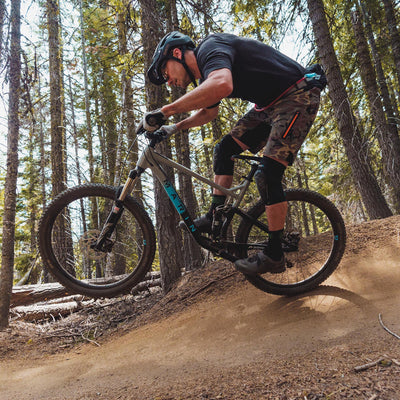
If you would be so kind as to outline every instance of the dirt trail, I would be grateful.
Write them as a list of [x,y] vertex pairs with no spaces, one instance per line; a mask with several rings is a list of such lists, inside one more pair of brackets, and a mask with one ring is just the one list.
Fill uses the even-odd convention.
[[[235,285],[232,290],[210,296],[167,318],[138,328],[99,347],[87,345],[69,352],[35,360],[35,365],[28,359],[20,358],[0,363],[0,400],[22,399],[69,399],[302,399],[400,399],[400,366],[395,363],[400,357],[400,341],[383,330],[378,320],[379,312],[390,331],[400,333],[400,319],[398,313],[400,301],[400,219],[396,217],[373,225],[369,223],[351,230],[348,251],[338,271],[317,291],[300,297],[284,298],[263,293],[246,282]],[[354,367],[382,357],[396,360],[388,367],[378,366],[360,373],[354,372]]]

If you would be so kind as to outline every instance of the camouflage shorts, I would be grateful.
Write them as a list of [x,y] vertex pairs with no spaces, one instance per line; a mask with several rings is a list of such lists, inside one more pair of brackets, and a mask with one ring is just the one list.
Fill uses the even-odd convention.
[[[230,133],[233,137],[246,145],[252,153],[256,153],[264,147],[263,155],[287,162],[291,164],[305,139],[312,125],[317,113],[320,101],[320,89],[315,87],[307,91],[294,89],[286,96],[265,109],[259,110],[254,108],[245,114],[236,124],[233,128]],[[261,140],[254,146],[251,142],[245,139],[251,136],[252,131],[257,132],[259,126],[268,124],[271,128],[270,132],[263,135]]]

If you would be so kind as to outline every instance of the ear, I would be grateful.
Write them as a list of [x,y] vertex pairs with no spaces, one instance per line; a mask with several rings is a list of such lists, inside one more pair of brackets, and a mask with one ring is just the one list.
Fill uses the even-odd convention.
[[173,53],[172,53],[174,57],[180,59],[181,61],[182,57],[182,53],[181,49],[177,48],[174,48],[173,51]]

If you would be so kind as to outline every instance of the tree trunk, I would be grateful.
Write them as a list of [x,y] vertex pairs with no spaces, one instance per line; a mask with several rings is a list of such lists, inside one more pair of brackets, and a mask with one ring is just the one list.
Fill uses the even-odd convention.
[[[40,152],[40,189],[41,193],[42,209],[44,210],[46,206],[47,201],[46,190],[46,175],[45,171],[46,167],[45,137],[43,123],[45,119],[42,112],[43,108],[42,100],[40,100],[40,126],[39,130]],[[45,283],[49,282],[51,278],[47,269],[43,264],[43,273],[42,278]],[[41,81],[40,74],[38,74],[38,98],[41,99],[42,98],[41,93]]]
[[80,20],[81,38],[82,52],[83,74],[84,83],[85,103],[86,130],[86,134],[88,151],[89,175],[90,182],[94,182],[94,162],[93,151],[92,136],[93,136],[91,119],[90,108],[90,100],[88,83],[87,70],[86,45],[84,31],[83,15],[82,0],[79,1]]
[[365,37],[360,15],[357,10],[352,13],[352,21],[355,36],[361,76],[367,96],[371,113],[376,125],[376,134],[381,150],[385,175],[393,193],[394,203],[394,208],[398,214],[400,211],[400,140],[396,125],[387,123],[380,96],[376,78],[376,74],[371,61],[367,41]]
[[[76,176],[78,185],[82,185],[81,170],[79,156],[79,152],[78,133],[76,125],[75,111],[74,98],[74,94],[72,90],[72,84],[71,77],[69,77],[69,90],[70,96],[71,118],[71,125],[72,129],[73,143],[75,158]],[[83,220],[84,231],[86,231],[85,224]]]
[[[183,267],[188,271],[200,268],[203,264],[203,256],[200,247],[189,232],[185,229],[182,233],[183,237]],[[192,178],[186,174],[178,173],[180,193],[184,203],[193,218],[198,212],[198,205],[194,194]],[[189,135],[189,130],[178,133],[174,136],[176,156],[179,163],[190,169],[191,169]],[[171,24],[170,31],[179,29],[179,24],[175,0],[170,0],[170,20]],[[185,94],[185,90],[174,87],[171,90],[171,100],[174,101]],[[189,115],[178,115],[174,116],[174,122],[178,122]]]
[[99,98],[99,94],[96,88],[94,89],[95,109],[95,118],[98,122],[97,123],[97,133],[99,138],[100,148],[101,159],[102,173],[102,178],[104,183],[109,184],[111,183],[109,172],[107,157],[107,149],[104,129],[102,123],[102,118],[100,114]]
[[[179,257],[176,250],[176,246],[181,240],[178,235],[176,212],[167,197],[162,187],[156,179],[154,179],[155,189],[156,221],[161,275],[163,291],[166,293],[171,289],[173,284],[181,275],[180,267],[177,261]],[[140,0],[142,12],[142,31],[145,72],[150,65],[154,51],[159,41],[163,35],[161,23],[163,19],[160,15],[160,4],[155,0]],[[163,88],[152,85],[146,76],[146,85],[147,109],[152,110],[158,108],[162,105],[164,98]],[[168,156],[170,153],[167,142],[165,141],[158,146],[158,151]],[[169,170],[165,172],[172,178]]]
[[[53,198],[66,189],[66,148],[64,118],[64,100],[61,51],[60,39],[59,0],[47,0],[46,4],[47,8],[49,59],[50,89],[50,107],[51,129],[51,165],[52,171],[51,178]],[[73,249],[70,235],[69,220],[69,215],[65,215],[64,219],[59,219],[57,225],[55,225],[53,240],[57,241],[59,248],[66,249]],[[73,254],[68,254],[65,252],[60,252],[59,256],[64,259],[73,259]],[[69,272],[74,275],[74,270],[71,268]]]
[[[59,283],[55,283],[32,285],[14,286],[12,290],[11,307],[25,306],[40,302],[43,302],[62,297],[70,296],[71,292]],[[144,280],[130,290],[130,294],[134,295],[151,287],[161,286],[160,275],[156,272],[146,273]]]
[[[190,233],[185,230],[183,232],[183,247],[184,267],[187,271],[200,268],[203,264],[203,258],[200,246],[199,246]],[[180,193],[185,204],[190,214],[194,219],[198,212],[198,206],[194,194],[193,186],[191,177],[185,174],[179,174],[179,183]],[[178,162],[186,167],[191,169],[188,131],[185,132],[180,132],[175,135],[175,145]]]
[[392,0],[383,0],[386,18],[389,31],[391,45],[393,57],[395,64],[398,85],[400,88],[400,34],[397,23],[396,18],[395,9]]
[[65,142],[65,130],[63,118],[63,90],[61,85],[62,81],[61,66],[60,36],[59,21],[59,7],[58,0],[47,0],[48,33],[49,51],[50,94],[51,133],[51,153],[52,175],[52,195],[54,197],[66,188]]
[[384,71],[383,69],[381,57],[378,50],[374,34],[370,20],[370,16],[367,10],[365,2],[361,2],[361,8],[363,13],[365,25],[366,30],[374,61],[375,69],[376,70],[378,83],[381,91],[382,99],[385,111],[388,124],[394,124],[396,127],[396,113],[395,111],[396,105],[393,105]]
[[[73,141],[75,157],[75,162],[77,182],[78,186],[82,184],[81,170],[79,156],[79,152],[78,134],[76,124],[75,112],[74,99],[72,88],[71,77],[69,77],[69,90],[70,94],[71,120]],[[81,199],[80,202],[81,211],[81,215],[83,232],[87,232],[87,226],[86,215],[84,211],[84,206],[83,199]],[[91,276],[90,268],[87,261],[83,267],[86,277],[90,278]]]
[[21,71],[21,63],[20,56],[21,52],[20,15],[20,0],[13,0],[11,6],[11,36],[10,55],[9,78],[9,94],[8,125],[7,148],[7,168],[4,192],[3,237],[2,235],[2,258],[0,274],[0,330],[8,326],[9,309],[13,282],[14,252],[15,226],[16,204],[16,187],[18,172],[18,152],[19,130],[19,106]]
[[114,184],[114,180],[116,163],[116,153],[118,137],[118,132],[116,124],[116,117],[114,116],[114,112],[118,107],[113,91],[113,87],[114,83],[112,77],[112,72],[109,65],[103,61],[103,65],[101,65],[100,88],[100,96],[101,100],[100,107],[100,116],[105,146],[105,155],[107,164],[107,168],[109,180],[108,184]]
[[4,23],[7,9],[6,6],[5,0],[0,0],[0,66],[1,64],[4,52],[3,51],[3,39]]
[[307,0],[309,12],[321,61],[326,71],[328,81],[329,93],[334,109],[336,119],[355,182],[361,195],[364,205],[368,214],[371,219],[382,218],[392,215],[372,170],[366,144],[364,143],[357,125],[344,84],[339,65],[334,49],[328,25],[322,0]]

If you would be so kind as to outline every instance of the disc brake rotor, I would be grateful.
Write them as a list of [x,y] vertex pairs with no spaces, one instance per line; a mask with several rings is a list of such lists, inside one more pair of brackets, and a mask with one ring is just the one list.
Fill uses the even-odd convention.
[[86,231],[80,238],[79,241],[79,246],[82,252],[88,259],[93,260],[99,260],[105,258],[108,253],[95,250],[90,246],[96,242],[98,237],[100,233],[100,231],[96,229]]

